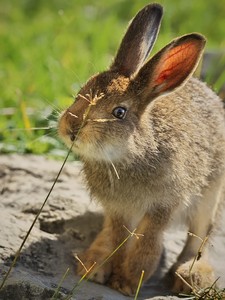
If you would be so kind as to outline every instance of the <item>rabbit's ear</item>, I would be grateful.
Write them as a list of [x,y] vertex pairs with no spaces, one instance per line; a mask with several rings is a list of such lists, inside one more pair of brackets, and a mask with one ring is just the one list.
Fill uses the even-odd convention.
[[196,33],[191,33],[193,34],[186,35],[174,40],[154,56],[144,65],[137,75],[135,81],[137,81],[140,88],[144,94],[146,96],[150,99],[154,98],[162,94],[167,93],[173,90],[179,86],[187,80],[194,72],[201,57],[204,47],[206,41],[204,37]]
[[139,70],[142,65],[149,54],[153,46],[157,36],[159,29],[163,12],[162,7],[158,4],[150,4],[145,7],[135,16],[130,25],[122,41],[119,49],[112,65],[110,69],[117,72],[122,75],[129,77]]

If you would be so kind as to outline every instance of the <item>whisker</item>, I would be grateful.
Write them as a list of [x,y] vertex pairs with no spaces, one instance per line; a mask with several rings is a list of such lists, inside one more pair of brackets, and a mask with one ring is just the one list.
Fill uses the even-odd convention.
[[55,112],[59,114],[60,114],[63,109],[61,107],[57,107],[56,105],[45,98],[42,98],[42,101],[48,104],[53,110]]
[[74,71],[74,70],[69,68],[68,70],[73,74],[73,77],[75,77],[77,81],[76,84],[76,88],[74,90],[75,93],[75,90],[80,90],[83,84],[83,83],[80,78],[78,73]]
[[[112,171],[110,167],[111,165],[108,167],[108,165],[106,165],[107,167],[108,174],[110,183],[111,185],[111,189],[114,190],[115,188],[115,182],[113,178],[114,177],[112,173]],[[100,142],[98,141],[97,140],[97,144],[102,150],[103,155],[106,156],[104,152],[103,148]],[[114,173],[114,169],[113,167],[113,171]],[[107,160],[107,157],[106,158]]]
[[33,130],[31,131],[39,130],[43,130],[54,129],[57,127],[53,126],[49,126],[45,127],[38,127],[22,128],[16,128],[10,129],[12,128],[8,129],[11,131],[26,131]]
[[29,142],[32,144],[38,141],[39,141],[44,138],[49,137],[56,138],[57,136],[57,132],[52,133],[54,132],[50,132],[48,133],[41,135],[43,136],[38,137],[31,141]]
[[98,141],[98,145],[102,150],[102,152],[109,161],[115,173],[117,178],[120,179],[118,172],[114,164],[108,155],[104,150],[104,149],[100,143]]
[[114,164],[108,156],[108,158],[113,168],[118,179],[120,179],[118,172]]

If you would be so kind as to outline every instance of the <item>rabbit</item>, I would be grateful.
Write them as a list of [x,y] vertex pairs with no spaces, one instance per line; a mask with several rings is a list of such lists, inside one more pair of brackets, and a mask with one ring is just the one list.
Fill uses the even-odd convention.
[[[164,9],[158,4],[149,4],[139,11],[129,25],[116,55],[109,69],[90,78],[80,90],[71,106],[61,114],[58,125],[59,136],[80,158],[83,163],[84,176],[91,196],[102,205],[105,215],[103,228],[89,248],[78,256],[88,269],[96,262],[89,275],[93,281],[107,285],[126,295],[133,295],[136,291],[142,270],[144,270],[144,281],[150,278],[157,269],[163,249],[163,234],[173,220],[180,219],[187,225],[189,231],[200,238],[188,235],[185,245],[176,262],[169,272],[173,275],[173,291],[177,292],[190,290],[191,283],[200,289],[210,286],[215,280],[214,271],[207,258],[207,242],[195,263],[190,274],[189,269],[200,248],[201,240],[210,235],[215,226],[219,208],[224,198],[225,154],[225,118],[222,100],[205,84],[193,76],[203,52],[206,40],[201,34],[193,33],[182,36],[173,40],[151,58],[147,60],[158,34]],[[131,238],[112,255],[113,251],[125,240],[128,234],[127,229],[131,232]],[[81,277],[87,272],[80,263],[77,268],[77,272]]]

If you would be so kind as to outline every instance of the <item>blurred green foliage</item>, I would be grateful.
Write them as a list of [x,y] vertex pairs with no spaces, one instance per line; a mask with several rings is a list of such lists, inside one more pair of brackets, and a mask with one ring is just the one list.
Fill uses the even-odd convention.
[[[145,5],[150,2],[145,0],[49,0],[0,0],[0,120],[0,152],[47,153],[54,155],[64,155],[63,147],[56,138],[57,134],[56,129],[48,130],[30,130],[34,127],[46,127],[49,123],[54,126],[58,113],[73,101],[72,95],[76,93],[81,85],[86,81],[91,74],[105,69],[109,64],[118,46],[129,20]],[[154,51],[158,50],[176,36],[195,31],[200,32],[208,38],[207,49],[225,49],[225,0],[216,1],[208,0],[158,0],[164,7],[164,16],[160,33]]]

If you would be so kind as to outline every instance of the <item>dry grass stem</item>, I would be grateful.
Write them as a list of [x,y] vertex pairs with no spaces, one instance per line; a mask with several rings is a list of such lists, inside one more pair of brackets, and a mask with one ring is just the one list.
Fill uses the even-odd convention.
[[110,119],[106,119],[100,118],[102,119],[90,119],[90,121],[98,122],[98,123],[113,122],[118,120],[112,118]]
[[188,235],[196,238],[202,241],[203,243],[203,239],[197,235],[193,233],[188,231]]
[[80,258],[79,259],[78,255],[75,255],[75,257],[80,263],[83,267],[85,269],[86,273],[89,273],[92,268],[93,268],[96,263],[95,261],[92,266],[88,269],[84,264]]
[[128,239],[134,236],[138,239],[139,239],[139,236],[137,235],[144,236],[141,234],[137,234],[135,233],[136,229],[135,228],[132,232],[124,226],[125,229],[128,230],[129,234],[121,243],[121,244],[118,245],[118,247],[116,247],[112,253],[98,266],[97,267],[95,271],[95,272],[105,264],[119,249],[126,243]]
[[187,295],[180,295],[186,297],[186,299],[207,300],[224,300],[225,298],[225,289],[221,290],[217,290],[215,287],[217,282],[219,278],[209,287],[205,289],[200,289],[194,285],[192,275],[192,270],[195,263],[197,261],[201,258],[203,249],[209,237],[207,236],[203,239],[200,237],[194,234],[195,233],[188,232],[189,235],[199,239],[200,241],[201,239],[201,244],[199,248],[198,252],[194,258],[192,263],[189,269],[189,273],[190,283],[185,280],[179,273],[175,272],[176,275],[192,290],[193,296]]
[[177,272],[174,273],[192,290],[195,295],[196,296],[200,297],[200,295],[198,293],[191,284],[190,284]]
[[68,114],[75,118],[78,118],[78,116],[69,111],[68,110]]
[[191,274],[194,265],[196,261],[197,261],[201,258],[203,249],[205,245],[208,240],[209,237],[207,236],[203,239],[193,234],[193,236],[199,238],[201,240],[201,244],[198,250],[198,252],[196,256],[194,258],[189,270],[189,275],[192,287],[195,288],[194,285],[192,276],[192,272]]
[[51,298],[51,300],[57,299],[57,297],[59,293],[59,291],[61,287],[63,282],[67,276],[70,270],[68,267],[65,273],[64,273],[55,291],[55,292]]
[[102,93],[101,92],[98,96],[98,92],[93,98],[92,91],[90,91],[90,94],[86,94],[85,96],[81,94],[78,94],[78,96],[87,101],[89,104],[83,115],[83,123],[86,120],[90,111],[91,106],[92,106],[96,105],[97,101],[104,97],[104,94]]
[[135,233],[136,229],[133,229],[135,230],[131,232],[125,225],[122,226],[128,231],[131,236],[135,236],[137,240],[138,238],[139,240],[140,236],[142,237],[145,235],[140,233]]
[[[75,292],[79,287],[82,282],[87,276],[89,274],[96,264],[96,262],[93,263],[89,269],[86,268],[84,264],[78,257],[79,256],[75,256],[76,259],[81,263],[84,268],[86,272],[85,273],[75,285],[68,296],[64,299],[67,300],[69,300],[74,294]],[[87,279],[88,281],[88,278]]]
[[140,278],[137,289],[134,300],[137,300],[138,295],[143,281],[144,273],[145,273],[144,270],[142,270]]
[[[85,270],[85,273],[74,287],[70,293],[70,295],[64,300],[69,300],[73,295],[76,290],[77,290],[84,279],[89,280],[93,274],[95,274],[110,258],[126,243],[128,239],[134,236],[138,239],[139,239],[139,236],[143,236],[143,234],[139,234],[135,233],[136,229],[135,229],[132,231],[131,231],[124,226],[124,227],[129,233],[129,234],[121,243],[112,251],[110,255],[107,256],[105,260],[94,269],[92,273],[92,270],[96,264],[96,262],[88,269],[77,255],[75,257],[81,264]],[[144,277],[144,274],[143,275]]]
[[86,96],[85,96],[81,94],[76,95],[90,103],[89,97],[86,97],[90,94],[86,94]]
[[18,259],[23,248],[33,228],[43,209],[47,201],[53,190],[56,183],[57,182],[60,175],[71,152],[73,146],[73,142],[69,150],[68,151],[66,158],[65,158],[61,167],[50,189],[43,203],[29,229],[26,234],[26,235],[19,248],[15,255],[13,262],[11,264],[9,269],[4,277],[2,282],[0,286],[0,290],[4,287],[5,283],[9,276]]
[[100,268],[114,255],[127,241],[131,236],[130,234],[129,236],[127,236],[121,244],[113,250],[113,251],[109,256],[105,257],[107,258],[98,266],[97,267],[95,271],[95,272]]
[[90,93],[86,94],[85,95],[85,96],[81,94],[78,94],[78,96],[90,103],[92,105],[96,105],[97,101],[103,98],[104,97],[104,93],[100,93],[99,96],[97,91],[96,96],[95,94],[93,98],[92,90],[90,90]]

